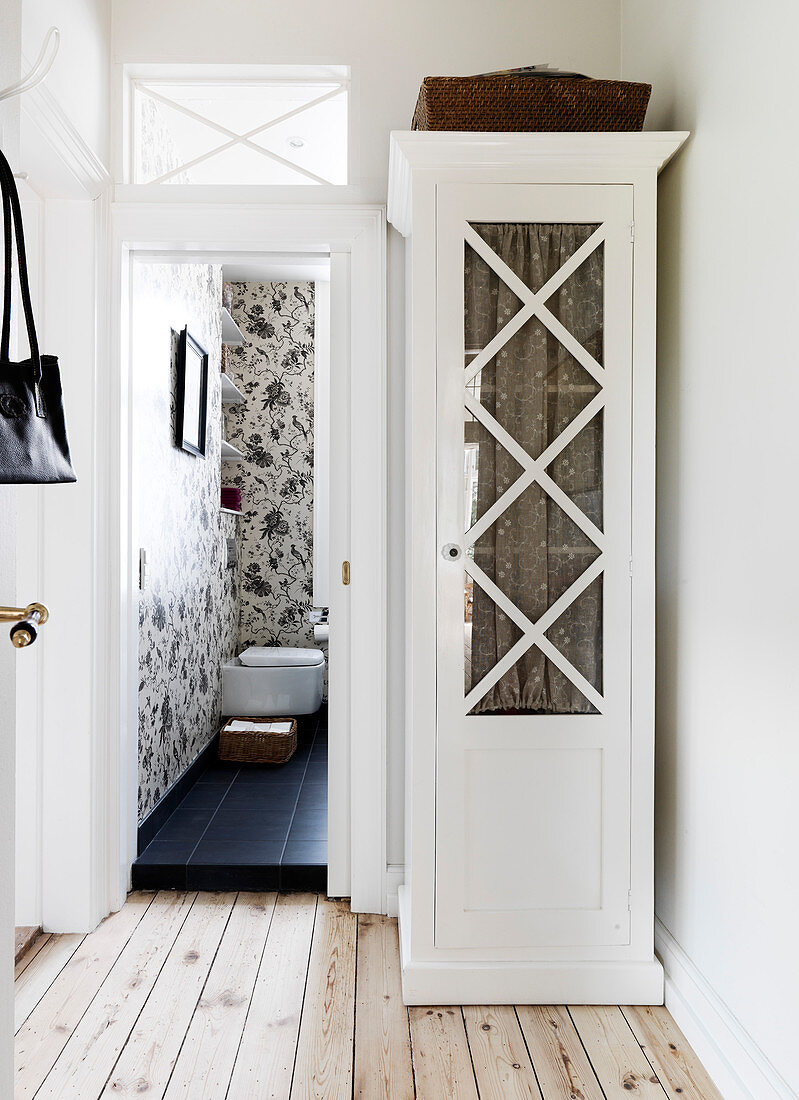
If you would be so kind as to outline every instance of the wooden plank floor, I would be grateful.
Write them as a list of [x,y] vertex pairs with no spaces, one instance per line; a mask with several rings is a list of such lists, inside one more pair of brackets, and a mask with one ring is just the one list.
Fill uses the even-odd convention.
[[618,1100],[632,1096],[647,1100],[722,1100],[665,1008],[529,1006],[403,1007],[401,996],[396,920],[350,914],[349,905],[312,894],[159,892],[131,894],[125,907],[88,936],[47,936],[36,942],[17,966],[16,1097],[93,1099],[118,1095],[216,1100],[413,1100],[518,1100]]
[[15,952],[14,961],[16,966],[33,945],[42,936],[41,927],[25,926],[15,928]]

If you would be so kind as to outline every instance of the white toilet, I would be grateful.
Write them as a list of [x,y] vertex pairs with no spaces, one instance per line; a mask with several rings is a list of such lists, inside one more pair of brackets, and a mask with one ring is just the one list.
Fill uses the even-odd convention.
[[323,651],[313,648],[270,647],[254,646],[245,650],[230,663],[223,666],[223,689],[222,712],[224,716],[297,716],[315,713],[322,703],[325,661]]

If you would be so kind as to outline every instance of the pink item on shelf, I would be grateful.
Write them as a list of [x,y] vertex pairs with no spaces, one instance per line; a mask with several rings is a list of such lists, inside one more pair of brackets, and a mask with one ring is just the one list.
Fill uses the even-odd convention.
[[235,510],[241,510],[241,489],[237,487],[233,487],[223,486],[221,490],[221,498],[222,506]]

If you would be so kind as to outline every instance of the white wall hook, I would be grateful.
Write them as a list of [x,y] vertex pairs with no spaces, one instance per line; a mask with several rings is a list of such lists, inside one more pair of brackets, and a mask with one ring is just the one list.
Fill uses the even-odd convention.
[[[57,55],[60,43],[60,30],[53,25],[47,33],[36,61],[28,74],[15,83],[0,91],[0,102],[18,95],[35,87],[44,80],[50,71]],[[48,58],[47,54],[52,44],[52,50]]]

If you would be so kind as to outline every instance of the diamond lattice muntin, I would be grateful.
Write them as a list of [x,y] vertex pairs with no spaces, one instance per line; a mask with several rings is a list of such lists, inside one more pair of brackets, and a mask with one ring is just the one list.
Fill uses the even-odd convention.
[[603,712],[602,675],[604,317],[604,233],[601,225],[481,223],[465,226],[464,508],[467,546],[464,587],[466,713],[471,714],[565,713],[594,714]]

